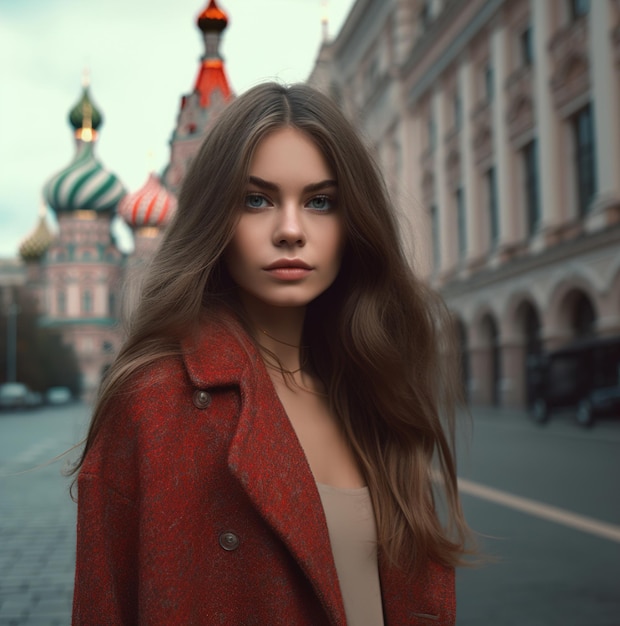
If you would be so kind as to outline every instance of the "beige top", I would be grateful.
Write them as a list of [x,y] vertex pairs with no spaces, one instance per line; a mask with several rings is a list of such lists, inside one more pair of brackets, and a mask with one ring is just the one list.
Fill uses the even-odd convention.
[[344,489],[316,483],[324,509],[333,555],[341,589],[348,626],[384,626],[377,558],[375,518],[368,488]]

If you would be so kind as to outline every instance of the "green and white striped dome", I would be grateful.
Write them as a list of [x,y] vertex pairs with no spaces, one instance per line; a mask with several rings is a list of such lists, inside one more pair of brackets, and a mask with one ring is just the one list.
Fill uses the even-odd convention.
[[78,149],[72,162],[65,168],[52,177],[45,186],[43,191],[45,198],[49,205],[56,213],[83,210],[93,210],[99,212],[111,212],[115,210],[116,206],[126,193],[125,188],[117,177],[102,166],[94,156],[94,142],[86,142],[77,140]]

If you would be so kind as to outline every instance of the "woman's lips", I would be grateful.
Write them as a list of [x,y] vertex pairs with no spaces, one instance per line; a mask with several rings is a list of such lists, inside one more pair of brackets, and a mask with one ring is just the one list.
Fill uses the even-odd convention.
[[312,267],[300,259],[279,259],[264,268],[270,275],[280,280],[290,281],[304,278],[312,271]]
[[310,268],[298,266],[280,266],[266,269],[267,272],[272,276],[281,280],[298,280],[304,278],[313,271]]

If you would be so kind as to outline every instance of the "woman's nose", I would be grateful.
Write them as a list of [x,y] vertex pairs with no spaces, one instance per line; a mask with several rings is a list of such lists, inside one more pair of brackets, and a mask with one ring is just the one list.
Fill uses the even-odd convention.
[[300,208],[291,204],[282,206],[277,213],[277,219],[273,234],[274,240],[274,244],[279,246],[286,245],[295,245],[304,246],[306,239]]

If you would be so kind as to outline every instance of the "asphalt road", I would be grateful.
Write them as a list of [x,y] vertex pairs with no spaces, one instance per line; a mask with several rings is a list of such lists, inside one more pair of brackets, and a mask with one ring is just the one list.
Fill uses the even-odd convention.
[[[620,626],[620,421],[599,423],[590,431],[581,430],[569,419],[557,418],[541,429],[519,413],[476,410],[469,447],[462,443],[460,452],[463,504],[470,524],[479,534],[479,542],[492,561],[481,567],[459,570],[457,577],[458,626]],[[69,625],[74,563],[75,507],[68,495],[69,480],[61,472],[73,455],[48,463],[83,437],[89,408],[80,404],[15,414],[0,413],[0,626]]]
[[[484,567],[458,570],[457,578],[458,626],[620,626],[620,420],[600,422],[592,430],[583,430],[568,416],[558,417],[542,428],[520,413],[480,411],[475,413],[469,451],[462,446],[460,475],[469,481],[461,491],[466,515],[470,524],[479,534],[479,543],[492,561]],[[494,490],[479,497],[477,485],[491,486]]]

